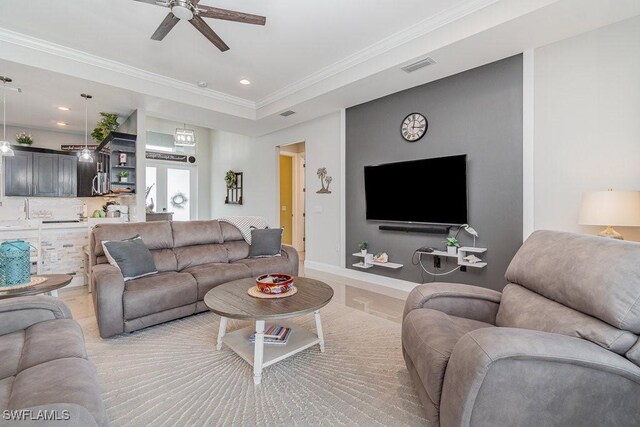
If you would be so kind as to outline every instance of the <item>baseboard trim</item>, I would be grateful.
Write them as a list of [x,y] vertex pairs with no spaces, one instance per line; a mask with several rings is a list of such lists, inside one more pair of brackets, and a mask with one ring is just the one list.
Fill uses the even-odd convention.
[[347,278],[371,283],[376,285],[385,287],[406,292],[409,292],[421,284],[412,282],[368,273],[349,269],[341,267],[309,260],[304,260],[304,266],[305,270],[313,270],[336,275]]

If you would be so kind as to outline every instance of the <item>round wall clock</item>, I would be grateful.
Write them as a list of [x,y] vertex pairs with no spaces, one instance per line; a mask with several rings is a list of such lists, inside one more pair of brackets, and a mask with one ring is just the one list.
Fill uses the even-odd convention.
[[428,122],[425,116],[419,113],[412,113],[407,115],[403,121],[401,127],[401,133],[403,138],[408,142],[415,142],[422,138],[426,134],[428,127]]

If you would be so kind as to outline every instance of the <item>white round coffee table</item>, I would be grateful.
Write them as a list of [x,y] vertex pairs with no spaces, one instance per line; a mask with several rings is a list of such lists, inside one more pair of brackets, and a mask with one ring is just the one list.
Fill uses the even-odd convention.
[[[256,284],[253,278],[242,279],[219,285],[208,292],[203,300],[210,310],[221,316],[219,331],[217,341],[217,349],[221,350],[224,343],[253,367],[254,384],[260,384],[264,368],[317,344],[324,353],[324,340],[319,310],[330,302],[333,296],[333,290],[329,285],[314,279],[295,277],[294,284],[299,292],[289,297],[274,299],[261,299],[250,296],[247,291]],[[292,329],[288,342],[283,345],[264,345],[265,322],[285,319],[314,313],[317,333],[315,334],[297,325],[278,322],[278,326],[286,326]],[[226,333],[228,318],[255,321],[255,327],[250,327]],[[248,339],[255,331],[255,345]]]

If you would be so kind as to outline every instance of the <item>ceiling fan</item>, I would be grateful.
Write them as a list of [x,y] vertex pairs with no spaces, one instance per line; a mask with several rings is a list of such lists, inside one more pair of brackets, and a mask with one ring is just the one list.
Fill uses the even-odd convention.
[[243,13],[230,10],[200,5],[198,4],[200,0],[134,0],[140,2],[147,3],[169,8],[171,10],[151,37],[151,39],[159,41],[163,39],[180,20],[187,20],[214,45],[222,52],[229,50],[228,46],[209,26],[202,18],[208,18],[219,19],[258,25],[265,25],[267,17]]

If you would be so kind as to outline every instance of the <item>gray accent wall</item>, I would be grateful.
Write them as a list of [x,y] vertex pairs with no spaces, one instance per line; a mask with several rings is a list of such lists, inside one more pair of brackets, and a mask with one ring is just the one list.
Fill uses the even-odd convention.
[[[365,240],[369,242],[369,252],[387,252],[391,262],[404,264],[398,271],[376,266],[366,272],[419,283],[437,281],[469,283],[499,290],[506,284],[504,274],[509,262],[522,243],[523,216],[522,171],[522,56],[518,55],[347,109],[346,114],[346,266],[360,271],[351,265],[360,260],[350,254],[358,251],[358,242]],[[367,221],[365,215],[364,166],[418,159],[439,157],[459,154],[467,154],[469,224],[479,232],[477,246],[489,248],[482,258],[489,263],[483,270],[473,268],[434,278],[415,265],[414,251],[424,245],[444,250],[443,240],[447,236],[393,231],[379,231],[378,226],[386,223]],[[405,116],[413,112],[423,113],[429,121],[428,133],[416,143],[405,143],[400,133],[400,125]],[[415,183],[415,197],[423,199],[427,210],[430,192],[447,191],[447,176],[430,176],[426,170],[424,180]],[[457,266],[456,260],[442,258],[442,269],[434,270],[433,257],[422,257],[431,272],[443,273]],[[471,245],[473,239],[461,230],[458,237],[463,245]],[[401,177],[388,177],[404,185]],[[396,202],[390,196],[389,203]]]

